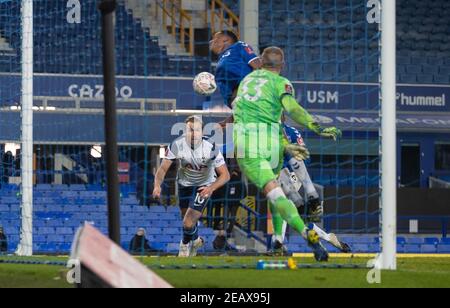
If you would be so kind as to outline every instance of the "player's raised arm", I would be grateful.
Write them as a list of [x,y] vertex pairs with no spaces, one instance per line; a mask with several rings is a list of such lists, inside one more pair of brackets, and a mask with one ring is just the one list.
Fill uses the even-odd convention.
[[342,133],[339,129],[335,127],[323,128],[314,119],[295,99],[292,95],[287,94],[282,96],[282,104],[284,108],[287,112],[290,118],[296,122],[304,127],[309,129],[313,131],[317,134],[324,137],[334,139],[335,141],[341,137]]
[[173,163],[173,161],[168,159],[164,159],[160,167],[157,171],[155,178],[153,196],[153,198],[158,199],[160,199],[162,188],[161,190],[161,186],[165,179],[167,173],[171,167]]

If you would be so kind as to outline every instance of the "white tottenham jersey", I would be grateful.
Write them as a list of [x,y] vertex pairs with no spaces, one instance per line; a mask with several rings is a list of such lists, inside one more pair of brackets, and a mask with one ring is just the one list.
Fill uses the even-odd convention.
[[180,162],[180,166],[178,172],[178,183],[183,186],[188,187],[195,187],[208,186],[215,182],[217,177],[215,169],[225,165],[225,160],[221,152],[217,149],[215,144],[211,142],[208,138],[203,138],[202,144],[198,145],[194,150],[187,142],[184,135],[173,142],[167,150],[166,159]]

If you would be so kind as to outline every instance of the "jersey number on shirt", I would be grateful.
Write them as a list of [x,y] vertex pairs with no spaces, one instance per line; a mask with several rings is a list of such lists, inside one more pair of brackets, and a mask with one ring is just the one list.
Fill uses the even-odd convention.
[[203,198],[199,195],[201,194],[197,194],[194,201],[194,207],[197,208],[203,207],[206,202],[208,199]]
[[[249,79],[246,79],[242,86],[242,91],[243,91],[241,95],[247,100],[251,102],[255,102],[259,100],[261,98],[262,94],[262,89],[264,86],[268,81],[269,80],[261,79],[247,78]],[[248,92],[250,91],[250,87],[251,85],[252,90],[256,92],[256,94],[252,95]]]

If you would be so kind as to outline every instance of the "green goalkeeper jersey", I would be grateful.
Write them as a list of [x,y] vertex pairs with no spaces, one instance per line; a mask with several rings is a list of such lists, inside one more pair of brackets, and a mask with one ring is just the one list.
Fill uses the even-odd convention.
[[289,80],[283,77],[264,69],[251,72],[241,83],[238,92],[234,108],[234,119],[235,123],[243,124],[254,123],[266,123],[264,124],[280,123],[283,110],[282,99],[285,95],[290,95],[295,96],[292,84]]

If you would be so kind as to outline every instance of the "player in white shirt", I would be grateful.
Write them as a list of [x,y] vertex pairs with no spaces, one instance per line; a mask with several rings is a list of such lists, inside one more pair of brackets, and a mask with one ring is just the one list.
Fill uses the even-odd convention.
[[153,195],[155,199],[161,198],[161,186],[168,171],[174,162],[179,162],[179,167],[177,180],[178,184],[179,198],[179,202],[184,219],[183,224],[183,238],[180,245],[179,257],[191,257],[196,256],[198,249],[204,245],[204,240],[198,236],[198,222],[201,217],[204,210],[214,192],[226,184],[230,179],[230,175],[223,156],[214,143],[203,137],[203,124],[201,119],[195,116],[191,116],[185,121],[186,125],[186,134],[176,139],[170,146],[167,151],[166,156],[156,174]]

